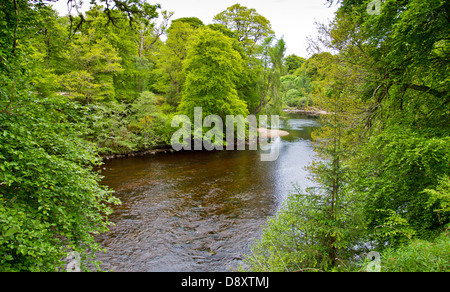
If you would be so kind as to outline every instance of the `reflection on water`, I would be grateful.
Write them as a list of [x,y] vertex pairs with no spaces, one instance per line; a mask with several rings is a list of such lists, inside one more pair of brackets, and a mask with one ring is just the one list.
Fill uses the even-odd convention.
[[107,162],[103,171],[104,183],[114,189],[123,204],[116,207],[111,219],[116,225],[111,231],[98,237],[101,246],[108,249],[107,253],[98,254],[99,260],[103,261],[103,268],[118,271],[227,271],[241,263],[242,255],[249,251],[249,246],[259,234],[268,216],[273,216],[290,191],[294,182],[303,187],[312,184],[306,179],[307,173],[304,167],[309,164],[313,156],[310,140],[312,128],[319,126],[314,119],[298,116],[294,116],[281,124],[281,128],[292,134],[281,138],[279,159],[272,162],[260,162],[260,151],[193,151],[143,157],[133,157]]

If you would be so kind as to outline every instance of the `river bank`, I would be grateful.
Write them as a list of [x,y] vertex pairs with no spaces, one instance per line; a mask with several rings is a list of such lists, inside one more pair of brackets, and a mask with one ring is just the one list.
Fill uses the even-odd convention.
[[303,114],[309,116],[318,116],[325,115],[329,114],[329,113],[323,110],[318,109],[314,108],[303,109],[293,108],[287,108],[283,109],[283,112],[288,113],[296,113]]
[[267,138],[273,138],[286,136],[290,134],[289,132],[283,130],[273,129],[262,128],[258,128],[257,130],[260,135]]
[[[162,154],[166,154],[176,152],[170,145],[162,145],[157,148],[153,149],[139,151],[127,153],[107,154],[101,155],[102,159],[105,161],[113,159],[118,159],[130,157],[137,157],[151,155]],[[270,129],[264,128],[258,128],[257,130],[259,134],[267,138],[272,138],[286,136],[290,134],[289,132],[281,130]]]
[[172,149],[170,145],[169,145],[159,148],[151,149],[127,153],[107,154],[100,155],[104,161],[107,160],[124,158],[131,157],[137,157],[151,155],[161,154],[165,154],[174,152],[176,151]]

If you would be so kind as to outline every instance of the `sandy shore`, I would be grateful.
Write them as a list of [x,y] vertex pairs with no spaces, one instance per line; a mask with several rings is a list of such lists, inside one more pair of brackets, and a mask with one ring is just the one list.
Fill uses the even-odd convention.
[[265,128],[258,128],[257,131],[261,134],[259,135],[264,135],[268,138],[280,137],[289,135],[290,133],[286,131],[280,130],[273,130]]

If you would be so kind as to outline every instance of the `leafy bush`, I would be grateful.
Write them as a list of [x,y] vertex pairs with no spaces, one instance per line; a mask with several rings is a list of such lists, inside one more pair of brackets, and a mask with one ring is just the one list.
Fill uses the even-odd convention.
[[100,178],[94,171],[94,167],[102,164],[93,146],[78,137],[80,127],[68,122],[70,116],[76,117],[80,109],[78,105],[66,101],[48,99],[38,100],[23,94],[20,101],[27,106],[16,108],[10,112],[0,111],[0,271],[53,271],[63,269],[65,264],[63,260],[71,250],[77,252],[81,255],[83,269],[87,269],[95,251],[99,250],[93,238],[93,234],[106,231],[110,225],[105,216],[112,211],[106,203],[117,203],[110,190],[99,184]]
[[170,141],[172,131],[170,115],[163,113],[163,108],[157,105],[158,100],[153,93],[146,91],[141,93],[137,99],[131,104],[129,116],[125,119],[128,121],[128,129],[137,135],[136,142],[138,149],[145,149],[149,147],[165,145]]
[[421,240],[415,240],[408,244],[396,249],[389,249],[382,253],[381,258],[381,265],[382,271],[389,272],[450,272],[450,237],[448,233],[442,233],[437,239],[432,242]]
[[312,101],[310,97],[306,96],[303,95],[302,92],[296,89],[290,89],[286,94],[286,95],[283,100],[284,104],[285,104],[291,107],[296,107],[301,108],[306,107],[312,105]]
[[[441,232],[444,225],[450,223],[450,213],[445,211],[449,204],[439,207],[442,202],[448,202],[448,196],[444,195],[446,189],[444,180],[438,178],[450,174],[450,137],[437,137],[429,138],[427,134],[421,134],[404,127],[400,128],[391,126],[390,130],[372,138],[365,148],[362,155],[357,158],[359,167],[353,173],[355,189],[365,195],[365,213],[369,228],[386,225],[386,220],[393,214],[404,219],[402,225],[415,233],[418,238],[431,240]],[[381,247],[394,244],[402,244],[404,240],[404,235],[396,234],[385,234],[376,238]],[[442,209],[439,214],[436,210],[438,208]]]
[[84,108],[84,122],[88,125],[83,129],[82,136],[97,145],[98,149],[101,154],[121,154],[144,150],[157,146],[167,145],[173,131],[170,124],[170,115],[163,112],[163,107],[158,106],[156,97],[152,92],[144,91],[130,105],[113,101],[108,103],[104,102],[92,104]]
[[311,88],[309,80],[305,74],[301,75],[303,76],[288,75],[281,77],[281,81],[287,93],[283,97],[283,103],[288,106],[291,107],[303,108],[312,105],[312,99],[310,95]]
[[122,153],[135,151],[134,135],[127,128],[127,124],[123,117],[127,115],[128,111],[126,105],[112,100],[111,102],[93,103],[84,108],[84,114],[83,118],[86,125],[84,132],[81,133],[84,138],[92,142],[97,146],[98,150],[101,154]]
[[[329,199],[325,191],[315,188],[311,188],[303,192],[297,189],[298,193],[289,196],[276,216],[269,220],[264,228],[261,239],[256,241],[251,247],[251,253],[245,256],[245,266],[240,268],[256,272],[313,271],[328,271],[335,270],[336,266],[331,263],[335,260],[330,258],[331,253],[338,259],[339,263],[347,261],[357,251],[350,248],[358,245],[356,234],[360,232],[359,227],[348,228],[358,218],[358,211],[342,208],[338,213],[337,217],[332,218],[330,210]],[[336,240],[330,245],[331,236]]]

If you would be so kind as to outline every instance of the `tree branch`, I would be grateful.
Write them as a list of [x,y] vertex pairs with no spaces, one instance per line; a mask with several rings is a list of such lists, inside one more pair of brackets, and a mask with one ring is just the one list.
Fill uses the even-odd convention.
[[430,87],[424,85],[408,84],[404,84],[405,88],[409,88],[414,90],[431,94],[437,97],[442,98],[448,96],[448,91],[441,92]]

